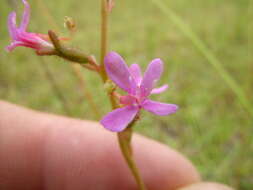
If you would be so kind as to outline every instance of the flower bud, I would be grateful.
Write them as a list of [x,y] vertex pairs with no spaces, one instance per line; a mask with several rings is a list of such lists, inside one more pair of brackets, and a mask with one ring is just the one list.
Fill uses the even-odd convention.
[[66,16],[65,15],[64,22],[64,27],[66,28],[71,32],[76,32],[77,29],[76,24],[73,18]]

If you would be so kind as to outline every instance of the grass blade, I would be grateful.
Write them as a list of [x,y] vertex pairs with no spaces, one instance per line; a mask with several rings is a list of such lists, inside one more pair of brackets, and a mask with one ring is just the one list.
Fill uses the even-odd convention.
[[207,59],[209,64],[212,65],[221,77],[227,84],[231,89],[237,97],[239,101],[246,111],[252,116],[253,116],[253,107],[242,89],[233,78],[226,70],[218,59],[208,48],[202,41],[191,29],[176,13],[167,6],[164,4],[162,0],[151,0],[152,3],[164,14],[171,20],[182,33],[184,35],[188,38],[200,53]]

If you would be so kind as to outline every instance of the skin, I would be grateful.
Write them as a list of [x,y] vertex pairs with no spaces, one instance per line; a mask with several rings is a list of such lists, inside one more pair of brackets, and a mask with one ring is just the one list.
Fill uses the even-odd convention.
[[[109,132],[104,129],[96,122],[79,120],[35,111],[20,107],[0,100],[0,189],[17,190],[84,190],[108,190],[133,190],[137,189],[133,178],[130,173],[120,152],[115,133]],[[134,158],[136,161],[146,185],[149,190],[172,190],[181,188],[183,190],[196,190],[200,189],[213,190],[228,190],[231,189],[225,186],[213,183],[206,183],[200,182],[200,177],[194,166],[184,156],[172,149],[155,141],[146,138],[140,135],[134,135],[133,142]]]

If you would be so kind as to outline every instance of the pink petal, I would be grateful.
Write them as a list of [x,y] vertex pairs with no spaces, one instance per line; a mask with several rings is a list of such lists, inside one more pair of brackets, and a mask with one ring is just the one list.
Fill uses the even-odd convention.
[[142,108],[157,115],[163,116],[175,113],[177,111],[178,107],[177,105],[173,104],[167,104],[159,102],[153,101],[148,99],[144,101],[142,105]]
[[166,84],[158,88],[154,88],[151,92],[151,94],[159,94],[163,92],[168,89],[168,85]]
[[105,65],[106,71],[112,81],[118,85],[121,88],[126,91],[130,93],[134,93],[133,92],[136,87],[135,81],[134,80],[129,71],[128,67],[123,59],[120,55],[115,52],[109,52],[105,58]]
[[141,85],[141,94],[143,97],[147,97],[149,95],[155,84],[160,78],[161,75],[163,71],[163,61],[162,63],[161,59],[154,59],[149,65],[144,75]]
[[16,24],[16,14],[15,12],[11,12],[9,15],[8,20],[8,28],[10,35],[13,40],[16,40],[17,39],[16,34],[17,29]]
[[142,78],[141,70],[138,64],[132,64],[129,68],[130,72],[134,79],[137,85],[140,85]]
[[26,0],[22,0],[25,7],[23,14],[22,20],[21,22],[20,29],[24,31],[26,30],[29,23],[30,17],[30,7],[27,1]]
[[105,128],[109,130],[114,132],[118,132],[123,131],[134,118],[138,112],[139,110],[140,109],[136,106],[127,106],[125,107],[116,109],[111,112],[104,117],[100,122]]
[[20,30],[18,31],[17,32],[17,36],[19,41],[21,41],[25,43],[34,43],[32,44],[38,43],[39,36],[38,38],[34,33],[30,33]]
[[21,42],[15,41],[16,42],[12,42],[8,47],[7,45],[6,49],[9,53],[10,52],[15,48],[19,46],[25,46],[25,44]]

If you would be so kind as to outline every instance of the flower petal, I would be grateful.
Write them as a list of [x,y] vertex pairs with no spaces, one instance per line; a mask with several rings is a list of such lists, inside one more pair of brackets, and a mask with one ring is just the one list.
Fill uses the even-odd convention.
[[16,41],[13,42],[9,45],[6,47],[6,49],[9,53],[10,52],[14,49],[19,46],[23,46],[27,45],[22,42]]
[[119,132],[124,130],[127,126],[134,118],[138,112],[139,110],[140,109],[136,106],[127,106],[125,107],[116,109],[111,112],[104,117],[100,122],[105,128],[111,131],[115,132]]
[[142,105],[142,108],[157,115],[163,116],[175,113],[177,111],[178,107],[177,105],[173,104],[167,104],[159,102],[153,101],[148,99],[144,101]]
[[161,59],[154,59],[149,65],[144,75],[141,85],[141,96],[146,97],[149,95],[154,86],[156,82],[157,81],[159,80],[161,75],[163,71],[163,61],[162,63]]
[[168,89],[168,85],[166,84],[158,88],[154,88],[151,92],[151,94],[159,94],[167,90]]
[[121,88],[126,91],[130,93],[132,93],[136,87],[136,84],[132,76],[131,75],[127,65],[121,56],[115,52],[109,52],[105,58],[105,65],[106,71],[112,81],[118,85]]
[[25,7],[23,14],[22,20],[20,25],[20,29],[24,31],[26,30],[29,23],[30,17],[30,6],[26,0],[22,0]]
[[9,15],[8,20],[8,27],[9,33],[12,39],[15,40],[17,39],[16,34],[17,29],[16,24],[16,14],[15,12],[11,12]]
[[132,64],[129,68],[129,70],[135,81],[137,85],[140,85],[142,78],[141,70],[138,64]]

